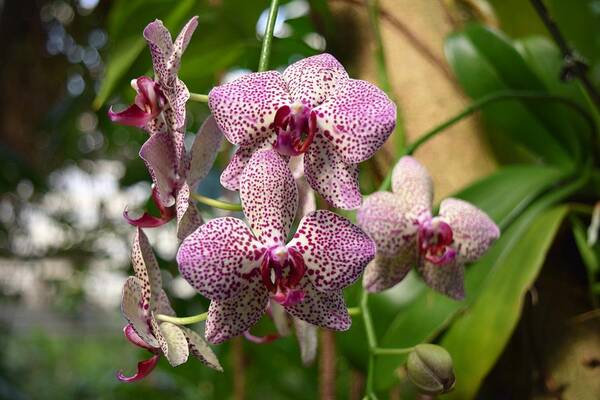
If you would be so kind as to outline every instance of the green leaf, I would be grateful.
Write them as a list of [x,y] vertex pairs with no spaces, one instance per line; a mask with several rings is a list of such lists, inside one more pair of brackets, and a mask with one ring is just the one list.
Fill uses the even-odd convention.
[[[477,25],[471,25],[463,31],[450,35],[445,44],[446,56],[456,75],[459,82],[469,96],[478,99],[493,92],[505,90],[518,90],[542,92],[549,92],[543,82],[527,64],[522,56],[511,42],[499,32]],[[540,158],[546,162],[561,165],[571,164],[575,156],[572,141],[576,135],[569,126],[560,119],[559,104],[539,101],[515,100],[508,100],[487,106],[483,111],[486,121],[499,133],[514,143],[512,146],[503,146],[500,150],[511,153],[515,148],[525,150],[535,158]]]
[[536,278],[544,263],[547,253],[568,210],[568,206],[560,206],[545,212],[536,218],[521,239],[516,242],[511,251],[503,260],[495,265],[481,289],[481,294],[472,307],[453,324],[444,337],[441,343],[451,354],[454,362],[456,377],[456,385],[454,391],[449,394],[448,398],[465,400],[474,398],[483,379],[491,369],[508,341],[519,319],[525,294]]
[[[466,308],[478,296],[480,284],[501,256],[509,253],[511,248],[531,221],[534,215],[546,206],[533,206],[513,223],[487,255],[477,263],[468,267],[466,274],[467,299],[463,302],[456,302],[419,284],[423,289],[420,294],[402,307],[394,318],[380,341],[380,347],[409,347],[432,339],[444,329],[460,311]],[[473,203],[488,213],[504,230],[508,224],[545,190],[563,178],[564,174],[557,169],[543,166],[513,166],[503,168],[460,192],[455,196]],[[380,390],[388,388],[397,380],[393,373],[394,367],[400,365],[406,358],[401,356],[394,357],[377,358],[376,386]],[[375,298],[389,296],[387,293],[371,296]]]
[[571,220],[572,228],[575,240],[578,250],[587,269],[589,275],[593,276],[600,271],[600,261],[599,256],[587,242],[587,231],[584,225],[580,219],[576,217],[572,217]]
[[[135,1],[127,0],[121,0],[113,5],[109,16],[108,33],[112,43],[108,56],[108,62],[106,66],[106,73],[99,91],[93,102],[94,109],[99,109],[113,93],[120,83],[127,79],[126,75],[145,47],[145,43],[142,33],[144,27],[158,16],[165,16],[164,21],[166,27],[170,30],[178,29],[186,17],[189,15],[197,0],[180,0],[174,7],[172,2],[163,0],[139,0]],[[132,75],[129,79],[137,77]]]

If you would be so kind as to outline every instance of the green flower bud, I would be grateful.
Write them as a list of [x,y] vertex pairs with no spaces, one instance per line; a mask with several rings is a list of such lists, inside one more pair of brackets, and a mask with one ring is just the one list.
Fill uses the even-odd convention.
[[407,365],[408,376],[413,383],[424,393],[434,395],[448,392],[454,387],[455,379],[452,360],[450,354],[443,348],[439,346],[431,344],[418,344],[408,356]]

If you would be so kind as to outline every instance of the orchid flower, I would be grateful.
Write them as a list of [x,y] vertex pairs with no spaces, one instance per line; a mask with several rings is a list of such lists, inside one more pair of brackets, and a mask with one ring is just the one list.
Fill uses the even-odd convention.
[[240,177],[248,161],[257,150],[273,148],[285,158],[304,155],[304,169],[308,183],[333,206],[345,209],[356,209],[362,200],[357,180],[358,176],[357,164],[371,157],[383,144],[396,126],[396,106],[381,90],[366,81],[350,79],[343,66],[330,54],[322,54],[301,60],[291,65],[281,74],[275,71],[248,74],[230,83],[213,88],[209,94],[209,106],[220,128],[228,140],[239,147],[221,177],[221,184],[232,191],[240,188]]
[[402,280],[414,265],[426,283],[434,289],[454,299],[462,299],[464,295],[464,265],[480,258],[500,235],[499,228],[485,213],[469,203],[458,199],[448,198],[441,202],[438,216],[432,217],[432,206],[433,192],[431,179],[426,169],[414,158],[407,156],[400,159],[393,171],[392,182],[392,192],[378,192],[368,197],[357,214],[358,223],[373,239],[377,244],[377,255],[366,269],[363,279],[363,287],[370,292],[377,292],[390,288]]
[[244,213],[249,221],[250,228],[241,220],[229,217],[214,219],[201,226],[183,241],[178,251],[177,258],[181,274],[198,292],[211,300],[206,325],[206,337],[209,342],[217,344],[246,331],[257,322],[264,313],[270,299],[282,305],[286,312],[308,323],[335,330],[347,330],[351,322],[340,290],[356,280],[375,253],[375,244],[362,230],[348,220],[329,211],[323,210],[314,211],[303,218],[291,240],[287,242],[298,202],[297,188],[288,165],[273,149],[254,152],[240,178],[240,196]]
[[178,224],[178,237],[182,239],[198,227],[202,222],[201,217],[195,206],[190,200],[190,193],[194,191],[198,183],[207,176],[214,162],[222,141],[222,135],[215,123],[214,119],[210,116],[203,124],[196,135],[189,155],[185,154],[182,160],[180,170],[176,152],[176,146],[171,135],[165,132],[152,135],[143,145],[140,151],[140,157],[145,161],[153,181],[152,197],[160,211],[160,217],[155,217],[146,213],[138,219],[131,219],[126,208],[124,215],[130,224],[140,227],[153,227],[160,226],[176,216]]
[[134,344],[151,352],[153,356],[149,359],[138,362],[137,372],[132,376],[128,377],[119,372],[116,377],[123,382],[133,382],[141,379],[148,375],[155,367],[161,354],[164,354],[171,365],[176,366],[186,362],[190,353],[212,369],[222,370],[217,358],[205,341],[195,332],[185,327],[168,322],[158,322],[154,314],[176,315],[162,287],[162,281],[159,267],[146,236],[139,227],[136,233],[132,254],[132,261],[135,275],[128,278],[124,286],[121,309],[123,314],[129,323],[124,327],[124,332],[127,339]]
[[270,300],[270,307],[271,315],[279,336],[287,336],[291,334],[290,325],[290,321],[292,326],[300,348],[300,354],[303,364],[307,366],[313,363],[316,358],[318,339],[316,326],[295,317],[288,318],[284,308],[277,302]]

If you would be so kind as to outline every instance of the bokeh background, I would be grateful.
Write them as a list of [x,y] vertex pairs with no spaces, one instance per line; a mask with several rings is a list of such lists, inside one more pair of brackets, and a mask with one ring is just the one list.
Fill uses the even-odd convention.
[[[284,338],[266,346],[235,340],[216,349],[226,372],[216,374],[193,360],[173,370],[164,359],[152,375],[138,384],[121,384],[114,378],[117,370],[131,371],[144,352],[131,346],[120,333],[124,322],[119,311],[121,286],[130,273],[129,254],[133,229],[121,218],[125,206],[138,210],[149,206],[150,178],[137,154],[146,134],[136,129],[110,124],[105,114],[110,104],[126,104],[134,97],[128,80],[151,72],[150,57],[140,32],[154,18],[162,19],[174,33],[193,15],[199,15],[199,26],[185,55],[180,75],[192,92],[207,93],[212,86],[256,69],[268,4],[265,0],[28,0],[0,0],[0,94],[0,399],[314,399],[324,392],[322,385],[330,381],[337,398],[360,399],[364,382],[364,336],[359,322],[349,333],[323,336],[316,365],[303,367],[294,338]],[[589,274],[580,257],[570,230],[562,229],[532,290],[511,339],[478,391],[480,399],[600,399],[600,331],[597,314],[573,320],[593,308],[588,295]],[[447,36],[473,22],[500,29],[511,39],[533,40],[546,50],[538,65],[560,68],[560,58],[545,29],[527,0],[380,0],[379,20],[388,78],[387,87],[399,105],[401,131],[409,142],[465,107],[470,101],[449,63],[443,47]],[[326,51],[335,55],[353,76],[382,84],[377,56],[380,49],[370,23],[367,2],[360,0],[283,0],[276,26],[271,66],[280,69],[300,58]],[[418,151],[416,156],[429,168],[435,182],[438,200],[495,171],[499,165],[523,156],[511,147],[490,139],[499,127],[476,116],[462,121]],[[600,84],[600,0],[551,0],[546,3],[566,36],[590,65],[588,75],[594,84]],[[165,285],[179,316],[202,312],[208,305],[178,275],[173,259],[177,246],[173,225],[147,231],[165,273]],[[375,301],[375,318],[382,336],[388,324],[423,287],[413,278]],[[361,177],[365,192],[372,191],[391,167],[401,135],[397,133],[375,159],[362,166]],[[229,156],[226,148],[219,156],[215,169],[198,190],[205,195],[236,199],[221,189],[217,179]],[[413,398],[415,392],[401,387],[402,369],[391,382],[380,383],[382,398]],[[209,112],[205,104],[189,103],[187,131],[194,133]],[[266,322],[258,331],[271,329]]]

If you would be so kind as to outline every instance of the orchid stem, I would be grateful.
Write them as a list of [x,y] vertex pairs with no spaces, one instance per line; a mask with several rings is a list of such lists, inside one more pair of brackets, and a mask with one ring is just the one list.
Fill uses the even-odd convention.
[[212,207],[230,211],[242,211],[242,207],[241,204],[228,202],[223,201],[203,196],[199,194],[195,193],[191,193],[190,196],[191,197],[198,202]]
[[369,308],[368,307],[368,294],[364,289],[361,294],[360,307],[362,313],[369,350],[368,366],[366,382],[366,393],[368,398],[376,398],[373,391],[374,379],[375,354],[374,351],[377,347],[377,341]]
[[209,312],[207,312],[196,315],[187,317],[175,317],[162,314],[156,314],[156,318],[161,321],[170,322],[177,325],[187,325],[196,323],[201,322],[206,320]]
[[361,310],[360,307],[351,307],[347,309],[348,314],[351,316],[357,316],[361,314]]
[[390,348],[392,349],[380,348],[378,347],[373,350],[374,354],[377,355],[403,355],[409,353],[414,349],[413,347],[407,348]]
[[189,100],[204,103],[208,103],[209,99],[208,95],[203,94],[191,93],[190,92],[190,96]]
[[[470,115],[488,105],[498,101],[511,100],[545,100],[557,102],[569,107],[580,114],[589,126],[593,136],[596,131],[596,124],[594,120],[586,110],[577,103],[566,97],[546,93],[522,91],[500,91],[485,96],[475,101],[461,112],[424,134],[418,139],[407,147],[405,152],[400,154],[399,159],[403,156],[408,155],[412,155],[419,147],[427,142],[438,134]],[[379,191],[385,191],[389,189],[391,185],[392,172],[391,169],[380,186]]]
[[272,43],[274,29],[278,11],[279,4],[279,0],[272,0],[271,3],[268,16],[260,57],[258,72],[263,72],[268,69]]

